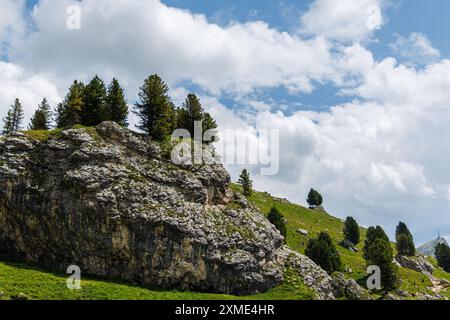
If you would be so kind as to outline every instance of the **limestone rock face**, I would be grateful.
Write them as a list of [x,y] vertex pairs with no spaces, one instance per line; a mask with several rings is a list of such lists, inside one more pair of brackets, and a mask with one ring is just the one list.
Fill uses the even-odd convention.
[[66,130],[42,140],[37,140],[20,133],[0,138],[0,256],[19,259],[62,272],[70,265],[79,265],[83,274],[112,277],[153,287],[239,294],[247,294],[265,291],[281,283],[285,268],[296,268],[307,284],[316,289],[318,298],[332,299],[331,278],[310,260],[283,247],[283,238],[263,215],[250,206],[246,199],[229,191],[230,176],[221,165],[175,166],[159,144],[110,122],[105,122],[95,128]]

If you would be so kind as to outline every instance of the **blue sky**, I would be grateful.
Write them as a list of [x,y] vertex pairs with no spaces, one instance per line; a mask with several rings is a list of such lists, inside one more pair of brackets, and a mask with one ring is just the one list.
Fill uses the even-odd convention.
[[[158,73],[169,83],[174,101],[180,105],[189,91],[199,95],[205,108],[213,114],[221,128],[246,129],[245,137],[255,144],[262,143],[259,130],[269,128],[280,129],[280,171],[274,176],[260,176],[260,167],[248,165],[256,188],[303,204],[310,186],[323,192],[327,210],[340,217],[353,216],[364,225],[381,224],[391,235],[399,220],[407,222],[420,243],[433,238],[439,225],[443,234],[450,235],[450,173],[447,169],[450,158],[450,62],[449,18],[450,1],[446,0],[308,0],[252,0],[164,0],[159,1],[136,0],[132,2],[107,0],[84,0],[78,4],[82,10],[82,29],[69,31],[66,25],[68,0],[48,1],[27,0],[26,12],[37,4],[40,8],[34,17],[27,16],[28,25],[39,25],[24,32],[26,24],[16,0],[2,0],[7,4],[0,13],[0,41],[2,45],[0,67],[0,106],[8,106],[15,97],[21,98],[28,118],[44,95],[54,106],[60,101],[74,78],[87,82],[96,73],[108,82],[114,75],[123,83],[131,108],[143,79],[151,73]],[[381,9],[383,23],[376,32],[367,27],[367,10],[374,6]],[[243,166],[227,165],[228,170],[235,180]],[[206,15],[207,20],[199,19],[194,14]],[[8,108],[0,107],[0,118]]]

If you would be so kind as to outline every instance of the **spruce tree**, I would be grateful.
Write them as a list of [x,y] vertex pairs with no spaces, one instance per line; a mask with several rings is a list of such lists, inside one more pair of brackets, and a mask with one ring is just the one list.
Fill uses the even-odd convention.
[[135,109],[133,112],[140,118],[138,128],[148,134],[152,138],[161,141],[172,132],[175,126],[174,109],[172,102],[168,95],[169,90],[167,84],[163,82],[159,76],[155,74],[150,76],[145,80],[143,85],[140,89],[139,98],[139,102],[135,104]]
[[330,274],[334,273],[336,271],[342,271],[342,262],[339,254],[329,234],[325,232],[321,232],[317,238],[310,239],[307,246],[305,250],[305,254],[312,260],[322,268]]
[[13,133],[14,132],[19,131],[22,127],[22,122],[24,118],[24,115],[23,108],[18,98],[16,98],[13,104],[9,110],[8,111],[6,116],[3,120],[4,124],[2,132],[4,135]]
[[389,291],[398,287],[399,283],[398,272],[398,268],[393,262],[393,250],[388,237],[384,231],[380,226],[375,227],[369,227],[367,233],[363,252],[368,266],[375,265],[379,267],[381,272],[381,283],[385,291]]
[[396,232],[396,238],[397,250],[399,254],[407,255],[410,256],[414,256],[415,254],[415,247],[412,234],[411,233],[405,223],[401,222],[397,225]]
[[84,102],[83,101],[83,96],[85,87],[83,83],[75,80],[69,89],[69,91],[62,103],[58,104],[56,112],[56,117],[55,121],[58,128],[66,128],[71,127],[76,124],[81,124],[81,114]]
[[194,125],[196,121],[202,121],[202,127],[203,133],[208,130],[217,128],[217,125],[215,121],[209,113],[205,112],[198,98],[195,94],[188,94],[188,95],[182,108],[178,109],[177,116],[177,124],[178,128],[187,129],[193,137],[194,133]]
[[94,126],[99,124],[107,119],[108,117],[106,109],[106,88],[104,82],[96,74],[93,79],[85,86],[83,94],[83,105],[81,111],[81,116],[82,124],[86,126]]
[[8,110],[7,114],[4,118],[3,121],[4,123],[2,131],[2,134],[5,135],[11,134],[14,130],[13,129],[13,112],[11,108],[10,110]]
[[115,122],[124,127],[128,126],[128,120],[127,122],[128,114],[128,108],[123,89],[120,85],[117,79],[114,78],[108,87],[107,94],[106,102],[106,106],[107,120]]
[[436,246],[435,251],[435,256],[437,260],[439,266],[442,267],[445,272],[450,272],[450,247],[443,243],[441,243]]
[[360,233],[359,226],[355,219],[352,217],[347,217],[345,222],[344,225],[343,234],[344,232],[344,238],[355,245],[359,243],[360,239]]
[[287,230],[284,218],[283,216],[276,207],[272,207],[268,215],[268,219],[280,232],[280,233],[284,238],[284,242],[286,243],[287,234]]
[[238,181],[238,182],[242,187],[244,196],[247,197],[251,196],[253,190],[252,189],[252,180],[250,179],[250,175],[247,169],[243,169],[243,170]]
[[323,201],[322,195],[317,191],[312,188],[311,189],[308,194],[307,202],[310,206],[311,207],[316,207],[322,205]]
[[49,130],[51,126],[51,108],[46,99],[44,98],[41,103],[38,107],[30,121],[29,128],[29,130]]

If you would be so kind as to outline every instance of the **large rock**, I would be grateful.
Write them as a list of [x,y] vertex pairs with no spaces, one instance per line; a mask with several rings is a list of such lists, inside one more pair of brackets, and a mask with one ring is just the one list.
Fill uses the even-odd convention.
[[433,265],[429,262],[428,262],[426,258],[422,256],[408,257],[404,255],[396,255],[395,259],[401,267],[411,269],[415,271],[420,272],[427,275],[431,275],[433,273],[434,269]]
[[229,191],[230,177],[221,165],[174,166],[160,145],[111,122],[105,122],[96,128],[66,130],[43,141],[35,140],[22,134],[0,138],[0,256],[22,260],[59,271],[65,271],[69,265],[78,265],[84,274],[112,277],[153,287],[184,289],[237,294],[247,294],[265,291],[281,283],[285,268],[296,268],[306,284],[316,290],[318,298],[332,299],[331,278],[309,259],[284,247],[282,237],[263,215],[251,207],[245,199]]
[[332,276],[333,281],[334,295],[335,297],[348,299],[349,300],[370,300],[371,298],[369,293],[364,289],[360,286],[358,284],[355,280],[351,279],[346,279],[344,275],[339,272],[335,272]]

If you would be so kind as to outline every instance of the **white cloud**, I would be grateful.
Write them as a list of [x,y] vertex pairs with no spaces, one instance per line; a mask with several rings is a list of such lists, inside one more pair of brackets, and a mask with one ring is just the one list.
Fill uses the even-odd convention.
[[364,40],[371,36],[375,30],[380,28],[383,22],[381,8],[382,0],[342,0],[338,1],[332,0],[316,0],[310,7],[308,11],[301,17],[302,31],[310,34],[324,36],[330,39],[349,42],[356,42]]
[[25,0],[0,0],[0,8],[1,6],[0,15],[0,56],[6,54],[6,48],[12,40],[13,36],[15,37],[20,35],[24,32],[25,28],[25,20],[23,16],[23,11],[25,3]]
[[[211,92],[248,93],[256,88],[284,86],[293,92],[308,92],[313,89],[314,81],[322,81],[330,77],[332,56],[328,42],[320,37],[306,40],[272,28],[263,21],[236,23],[223,27],[210,23],[204,15],[193,14],[185,10],[169,7],[156,0],[85,0],[80,2],[82,17],[81,30],[70,30],[66,28],[66,7],[70,1],[65,0],[59,1],[41,0],[32,15],[37,31],[30,34],[27,40],[11,48],[13,58],[29,68],[68,77],[80,77],[81,73],[88,75],[98,73],[106,77],[114,74],[135,88],[149,73],[158,73],[172,85],[186,81],[194,83]],[[23,55],[24,52],[33,52],[33,55]]]
[[0,115],[5,115],[10,106],[13,102],[15,98],[19,98],[24,108],[25,116],[25,122],[23,127],[26,128],[28,119],[30,118],[38,104],[41,102],[44,97],[54,106],[62,100],[55,85],[43,76],[38,74],[34,74],[27,72],[21,67],[15,64],[0,61]]
[[413,64],[428,64],[436,61],[440,56],[440,51],[433,47],[431,43],[426,36],[420,33],[411,33],[408,38],[398,36],[395,42],[390,45],[391,48],[397,56],[405,61],[405,62]]

